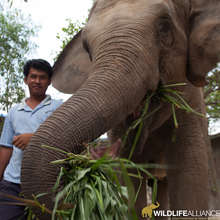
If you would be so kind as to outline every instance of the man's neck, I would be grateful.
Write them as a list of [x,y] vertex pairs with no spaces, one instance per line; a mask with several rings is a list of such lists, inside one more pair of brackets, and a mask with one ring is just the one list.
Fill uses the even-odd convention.
[[26,104],[32,109],[33,109],[38,105],[42,102],[40,101],[43,101],[46,97],[46,95],[40,96],[35,97],[37,96],[33,96],[31,95],[30,97],[26,99]]

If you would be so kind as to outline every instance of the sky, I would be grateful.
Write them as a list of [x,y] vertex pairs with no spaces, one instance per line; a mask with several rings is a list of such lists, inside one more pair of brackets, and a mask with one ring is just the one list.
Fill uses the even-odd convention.
[[[44,59],[48,61],[53,65],[53,60],[56,53],[59,50],[61,43],[56,37],[57,33],[61,33],[61,29],[67,25],[66,19],[70,19],[76,22],[78,21],[81,22],[85,21],[88,15],[89,10],[92,6],[94,0],[29,0],[25,3],[24,0],[13,0],[13,7],[21,9],[25,15],[30,14],[34,24],[40,27],[38,35],[34,40],[38,47],[35,53],[31,54],[29,58],[40,58]],[[49,94],[53,97],[51,98],[61,99],[65,100],[70,97],[70,95],[66,95],[59,92],[51,86],[50,86],[47,92]],[[26,90],[27,96],[29,92]]]
[[38,55],[45,59],[48,59],[51,63],[53,60],[53,52],[59,48],[60,43],[56,38],[57,33],[61,32],[61,28],[67,24],[66,19],[69,18],[75,21],[85,21],[88,15],[89,10],[92,5],[93,0],[28,0],[27,3],[22,0],[14,0],[13,7],[20,8],[25,14],[30,14],[32,19],[35,24],[41,26],[36,42],[39,47],[36,54],[32,56]]

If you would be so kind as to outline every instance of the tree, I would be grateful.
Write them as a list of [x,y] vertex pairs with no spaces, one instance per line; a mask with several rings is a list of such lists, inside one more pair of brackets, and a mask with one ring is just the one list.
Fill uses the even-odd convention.
[[211,71],[208,75],[207,79],[209,83],[205,88],[204,91],[204,96],[207,109],[208,117],[208,119],[213,121],[214,122],[215,122],[220,119],[220,64],[218,64],[216,68]]
[[56,60],[59,54],[64,48],[73,37],[74,35],[78,33],[81,28],[85,25],[85,22],[81,22],[77,21],[78,22],[73,22],[72,20],[68,18],[67,20],[66,18],[67,26],[62,28],[60,33],[57,33],[57,34],[56,38],[61,41],[60,52],[59,50],[56,54],[56,57],[54,59]]
[[0,105],[0,109],[8,111],[12,104],[20,102],[25,95],[23,85],[23,65],[26,60],[28,55],[36,46],[32,41],[31,37],[35,35],[36,30],[33,26],[30,17],[24,17],[21,11],[7,7],[1,6],[0,11],[0,31],[1,35],[0,40]]
[[[56,38],[61,41],[61,45],[60,49],[61,51],[59,51],[56,53],[56,57],[53,59],[56,60],[57,58],[57,57],[59,54],[64,48],[69,42],[73,37],[76,34],[83,28],[88,20],[88,18],[86,18],[84,22],[77,21],[75,22],[69,18],[66,19],[67,25],[67,26],[62,28],[60,33],[57,33],[57,34]],[[88,10],[88,16],[90,11],[91,10]],[[94,2],[96,0],[90,0]]]

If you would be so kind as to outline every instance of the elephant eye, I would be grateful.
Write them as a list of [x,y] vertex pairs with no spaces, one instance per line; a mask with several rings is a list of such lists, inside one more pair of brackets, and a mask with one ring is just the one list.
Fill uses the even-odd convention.
[[157,38],[158,39],[161,46],[168,47],[173,47],[171,46],[175,43],[174,42],[173,25],[171,20],[169,16],[162,16],[158,21],[156,24],[156,28]]

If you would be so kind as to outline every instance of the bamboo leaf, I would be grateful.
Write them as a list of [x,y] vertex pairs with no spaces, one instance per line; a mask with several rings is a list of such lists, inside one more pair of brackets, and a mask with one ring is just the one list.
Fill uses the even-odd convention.
[[172,108],[173,116],[174,124],[175,128],[178,128],[178,124],[176,116],[174,104],[172,104]]

